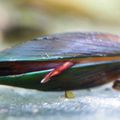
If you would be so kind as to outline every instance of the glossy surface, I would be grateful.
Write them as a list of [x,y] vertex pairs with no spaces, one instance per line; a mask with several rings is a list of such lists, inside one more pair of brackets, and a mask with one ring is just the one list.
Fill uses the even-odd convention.
[[[120,37],[116,35],[99,33],[83,33],[77,32],[79,33],[70,33],[58,34],[46,36],[29,41],[21,45],[8,49],[4,51],[0,52],[0,84],[12,85],[13,86],[35,89],[50,91],[68,90],[75,89],[89,88],[90,87],[98,86],[119,78],[120,76]],[[73,67],[65,71],[61,74],[51,78],[49,82],[44,84],[40,84],[40,82],[44,77],[48,73],[64,62],[70,60],[76,63]]]
[[116,35],[100,33],[85,33],[77,32],[75,33],[71,33],[57,34],[53,35],[45,36],[38,38],[32,40],[12,48],[1,52],[0,55],[1,56],[0,59],[1,63],[3,61],[35,61],[39,60],[41,61],[45,60],[61,59],[65,58],[84,57],[99,56],[120,55],[120,36]]
[[50,79],[52,80],[44,84],[40,84],[40,80],[43,80],[41,79],[53,69],[35,72],[32,72],[19,75],[13,76],[15,75],[10,76],[6,76],[0,77],[0,83],[3,84],[20,87],[43,90],[48,91],[57,91],[73,89],[80,89],[92,87],[98,86],[119,78],[120,76],[120,71],[119,64],[120,66],[120,61],[115,61],[113,62],[97,63],[77,65],[66,71],[60,75],[59,75],[52,78]]

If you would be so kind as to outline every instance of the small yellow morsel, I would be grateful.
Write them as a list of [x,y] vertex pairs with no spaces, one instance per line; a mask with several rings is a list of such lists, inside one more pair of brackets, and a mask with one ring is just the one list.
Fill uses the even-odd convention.
[[65,98],[71,99],[76,97],[75,96],[72,91],[68,90],[69,91],[65,91]]

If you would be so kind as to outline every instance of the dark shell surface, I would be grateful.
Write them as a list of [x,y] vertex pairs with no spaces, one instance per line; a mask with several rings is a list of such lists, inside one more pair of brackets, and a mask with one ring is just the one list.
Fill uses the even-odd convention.
[[120,54],[120,36],[110,34],[98,33],[89,33],[91,32],[85,33],[80,32],[77,32],[73,33],[55,34],[53,35],[45,36],[26,42],[22,44],[6,50],[0,52],[0,62],[7,61],[43,61],[61,59],[72,58],[76,58],[98,56],[119,56]]

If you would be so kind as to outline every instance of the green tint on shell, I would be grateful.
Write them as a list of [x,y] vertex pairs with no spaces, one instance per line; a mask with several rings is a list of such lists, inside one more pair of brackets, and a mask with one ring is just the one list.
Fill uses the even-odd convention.
[[119,67],[120,65],[120,61],[114,61],[112,62],[106,62],[86,64],[80,64],[76,65],[69,69],[65,71],[61,74],[52,78],[51,79],[50,81],[44,84],[41,84],[40,82],[46,74],[47,74],[53,69],[49,70],[45,70],[36,72],[32,72],[24,74],[13,76],[8,76],[0,77],[0,84],[11,85],[11,86],[22,87],[26,88],[42,90],[47,91],[58,91],[65,90],[80,89],[92,87],[98,86],[108,82],[112,81],[114,77],[120,77],[120,71]]
[[[50,35],[37,38],[14,47],[0,52],[1,73],[4,72],[2,67],[6,70],[8,70],[6,67],[10,61],[15,63],[21,61],[21,62],[28,61],[45,61],[49,62],[50,61],[54,61],[66,59],[69,60],[79,58],[85,58],[83,57],[90,58],[96,56],[101,57],[110,56],[114,57],[115,56],[120,56],[120,36],[111,34],[86,32],[85,33],[79,32],[75,32],[71,33],[67,33]],[[104,84],[120,77],[120,61],[114,60],[115,61],[100,62],[96,62],[85,64],[78,64],[69,69],[65,71],[61,74],[54,77],[52,77],[50,81],[44,84],[39,83],[44,77],[45,75],[49,73],[52,69],[43,70],[25,73],[17,75],[7,76],[1,76],[4,74],[1,74],[0,78],[0,84],[4,84],[13,86],[22,87],[33,89],[45,90],[47,91],[66,90],[79,89],[92,87]],[[4,61],[5,65],[5,66],[2,66]],[[9,67],[11,71],[11,66]],[[4,75],[8,75],[8,72],[7,74]]]

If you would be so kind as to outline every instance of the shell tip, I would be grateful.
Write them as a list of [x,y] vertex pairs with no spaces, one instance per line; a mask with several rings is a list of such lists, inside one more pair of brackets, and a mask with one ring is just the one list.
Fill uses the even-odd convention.
[[40,83],[43,83],[41,84],[48,82],[50,79],[43,78]]
[[42,79],[40,83],[45,83],[45,79]]

